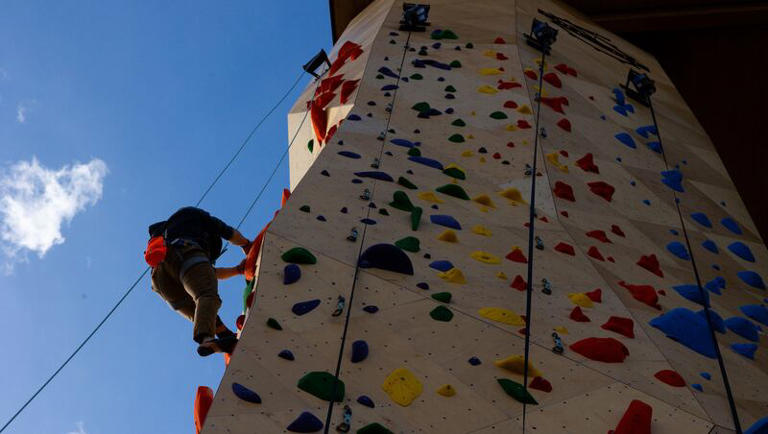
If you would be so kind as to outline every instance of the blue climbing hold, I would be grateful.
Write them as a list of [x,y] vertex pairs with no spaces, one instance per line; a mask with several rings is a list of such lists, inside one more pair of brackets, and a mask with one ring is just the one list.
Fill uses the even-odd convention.
[[461,230],[461,226],[459,222],[451,216],[447,215],[430,215],[430,221],[434,224],[440,225],[446,227],[458,230]]
[[244,401],[259,404],[263,401],[257,393],[242,385],[238,383],[234,382],[232,385],[232,390],[235,395]]
[[695,213],[691,213],[690,217],[696,222],[703,226],[708,228],[712,228],[712,226],[711,222],[707,216],[704,213],[700,212],[693,212]]
[[695,303],[701,304],[703,306],[709,306],[709,297],[708,292],[701,291],[697,285],[686,284],[688,285],[682,285],[674,286],[673,289],[677,292],[683,297]]
[[278,355],[278,357],[291,361],[295,360],[295,358],[293,354],[290,350],[285,349],[281,351],[280,351]]
[[711,374],[707,372],[701,372],[700,375],[703,378],[707,380],[711,380]]
[[369,348],[367,343],[363,340],[357,340],[352,343],[352,348],[351,363],[358,363],[366,359],[369,353]]
[[672,309],[649,322],[650,325],[659,329],[664,332],[666,336],[703,355],[710,358],[715,358],[716,356],[714,344],[711,338],[705,316],[701,316],[686,308],[679,307]]
[[453,265],[450,261],[444,260],[437,260],[429,264],[429,267],[436,270],[443,272],[445,272],[455,267]]
[[662,153],[662,150],[661,143],[657,141],[653,141],[651,142],[647,142],[646,145],[647,147],[657,153]]
[[721,290],[725,288],[726,282],[724,278],[720,276],[717,276],[705,284],[704,286],[707,290],[721,296]]
[[313,433],[321,430],[324,426],[321,420],[309,412],[305,411],[300,414],[298,418],[293,421],[286,429],[291,432],[304,433]]
[[731,252],[739,257],[744,260],[750,262],[755,262],[755,258],[748,246],[743,243],[739,241],[735,241],[727,247]]
[[727,328],[738,335],[753,342],[758,342],[759,340],[758,327],[750,321],[742,317],[733,317],[725,319],[724,321]]
[[395,145],[404,147],[409,148],[413,148],[415,144],[410,141],[405,139],[396,138],[389,141],[393,144]]
[[615,135],[615,138],[625,145],[629,147],[634,149],[636,148],[636,144],[633,139],[628,133],[623,132]]
[[651,134],[658,135],[656,127],[653,125],[649,125],[645,126],[642,126],[635,129],[636,133],[641,136],[645,138],[649,138],[649,133]]
[[612,109],[621,115],[626,117],[628,114],[626,108],[622,105],[614,105]]
[[702,247],[711,252],[717,254],[719,253],[719,250],[717,246],[714,242],[714,241],[708,239],[703,242],[702,243]]
[[754,360],[754,356],[756,351],[758,347],[757,344],[751,343],[735,343],[731,345],[731,349],[735,352],[743,356]]
[[368,305],[363,308],[364,311],[371,314],[375,313],[379,311],[379,309],[377,306],[373,305]]
[[301,271],[298,265],[294,264],[289,264],[285,266],[284,271],[283,281],[285,285],[292,284],[299,280],[301,276]]
[[374,220],[369,218],[365,218],[360,220],[361,223],[367,225],[374,225],[378,223]]
[[319,306],[321,302],[318,298],[313,300],[311,300],[294,304],[292,308],[292,312],[297,315],[300,316],[304,315],[310,312]]
[[411,161],[431,167],[440,170],[444,169],[443,165],[439,161],[432,159],[424,157],[418,156],[410,156],[407,158]]
[[649,201],[651,200],[645,199],[642,201],[645,205],[650,206],[651,202]]
[[709,311],[709,316],[713,329],[718,332],[723,334],[726,333],[726,329],[724,321],[718,313],[711,309],[706,310],[702,309],[696,313],[706,322],[706,312]]
[[388,76],[392,78],[398,78],[398,75],[394,73],[391,69],[385,66],[383,66],[378,69],[378,72],[386,76]]
[[684,192],[682,185],[682,181],[683,177],[682,173],[678,170],[670,170],[661,172],[662,178],[662,183],[663,183],[672,189],[678,192]]
[[768,308],[764,305],[745,305],[740,307],[740,310],[748,317],[764,325],[768,326]]
[[384,172],[378,171],[366,171],[362,172],[355,172],[354,174],[362,178],[370,178],[383,181],[392,182],[394,181],[392,177],[388,174]]
[[364,182],[361,179],[355,178],[350,181],[354,184],[360,184]]
[[339,155],[349,158],[354,159],[359,159],[362,157],[358,154],[350,151],[339,151],[338,154]]
[[612,89],[616,103],[622,106],[626,103],[624,94],[621,89],[617,88],[613,88],[615,89]]
[[766,287],[762,278],[759,274],[753,271],[749,270],[745,270],[737,273],[737,275],[744,283],[755,288],[765,290]]
[[358,264],[362,268],[377,268],[403,274],[410,275],[414,274],[413,266],[408,256],[398,247],[392,244],[380,243],[367,248],[360,257]]
[[393,84],[388,84],[390,85],[386,85],[381,88],[382,91],[388,91],[398,89],[398,86]]
[[667,250],[674,255],[679,258],[685,260],[690,260],[690,256],[684,245],[681,243],[676,241],[672,241],[667,246]]
[[[425,290],[429,290],[430,287],[429,287],[428,283],[424,282],[418,282],[416,286],[421,289]],[[448,268],[448,269],[452,268],[452,266]]]
[[359,115],[355,114],[350,114],[347,116],[347,120],[353,121],[357,121],[361,120],[361,117]]
[[680,235],[678,231],[674,229],[669,229],[670,233],[676,236]]
[[757,421],[744,432],[744,434],[768,434],[768,416],[762,418]]
[[373,400],[369,397],[365,395],[362,395],[357,398],[357,402],[362,405],[370,408],[374,408],[375,406]]
[[696,384],[691,384],[691,387],[701,392],[703,392],[703,388],[701,384],[695,383]]
[[733,233],[738,235],[742,235],[742,231],[737,223],[730,217],[726,217],[721,220],[721,224]]
[[468,361],[469,364],[473,366],[477,366],[481,364],[482,363],[480,359],[478,357],[474,356],[472,356]]
[[326,218],[322,215],[319,215],[315,218],[319,221],[324,222],[326,221]]

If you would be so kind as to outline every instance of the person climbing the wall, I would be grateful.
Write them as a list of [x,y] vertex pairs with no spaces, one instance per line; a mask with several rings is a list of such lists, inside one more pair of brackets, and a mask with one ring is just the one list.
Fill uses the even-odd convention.
[[175,212],[168,220],[155,223],[149,226],[150,240],[144,257],[152,268],[151,278],[153,290],[168,303],[171,308],[194,323],[193,338],[198,344],[197,353],[203,357],[219,352],[232,353],[237,342],[236,334],[229,330],[217,314],[222,302],[218,294],[218,279],[226,279],[244,273],[245,260],[235,267],[214,267],[215,262],[222,253],[222,238],[240,247],[247,254],[251,243],[239,232],[204,210],[194,207],[184,207]]

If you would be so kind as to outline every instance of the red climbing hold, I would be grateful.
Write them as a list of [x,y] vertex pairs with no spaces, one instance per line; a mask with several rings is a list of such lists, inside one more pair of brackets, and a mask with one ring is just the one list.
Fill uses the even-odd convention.
[[244,276],[247,281],[253,280],[255,273],[256,261],[258,258],[265,234],[271,222],[265,225],[251,244],[251,246],[246,256],[244,268]]
[[242,314],[237,317],[235,325],[236,325],[237,330],[242,330],[243,326],[244,326],[245,316],[246,315]]
[[520,248],[515,248],[513,251],[506,255],[506,258],[514,262],[522,263],[526,263],[528,262],[526,258]]
[[317,99],[311,103],[311,107],[310,111],[312,124],[313,128],[318,144],[322,143],[324,140],[327,127],[327,112],[318,104]]
[[559,152],[562,156],[567,158],[569,157],[569,153],[565,150],[560,150]]
[[576,165],[580,167],[583,170],[587,172],[598,173],[599,175],[599,168],[594,164],[593,159],[593,153],[588,153],[576,161]]
[[666,296],[666,291],[663,289],[659,289],[657,292],[659,295]]
[[561,88],[562,87],[562,83],[557,75],[551,72],[544,74],[543,79],[545,81],[553,86],[557,88]]
[[318,96],[315,97],[313,103],[318,107],[323,109],[332,101],[336,94],[332,92],[325,92],[327,93],[322,93]]
[[532,127],[529,123],[529,122],[523,119],[519,120],[517,120],[517,127],[523,129],[528,129]]
[[573,246],[563,242],[559,242],[554,248],[555,251],[573,256],[575,256],[575,251],[573,247]]
[[576,306],[572,311],[569,316],[571,320],[578,322],[589,322],[591,321],[583,312],[579,306]]
[[545,223],[548,223],[549,222],[546,216],[542,216],[539,220]]
[[555,196],[559,198],[573,202],[575,201],[573,190],[571,186],[565,183],[560,181],[556,181],[554,190],[553,191]]
[[346,41],[339,50],[337,58],[333,63],[330,68],[328,72],[329,75],[332,75],[345,64],[348,59],[354,61],[363,51],[360,45],[350,41]]
[[607,183],[602,181],[588,182],[587,184],[589,187],[591,192],[597,195],[610,202],[615,191],[614,187]]
[[326,134],[325,140],[326,142],[330,142],[330,141],[337,131],[338,128],[344,120],[345,119],[341,119],[338,124],[334,125],[331,126],[328,130]]
[[611,256],[609,256],[605,259],[608,261],[612,263],[615,263],[615,259]]
[[609,431],[609,434],[651,434],[652,407],[645,403],[639,400],[633,400],[622,417],[616,429]]
[[499,159],[501,158],[501,154],[497,152],[492,155],[492,157],[495,159]]
[[559,127],[564,130],[568,132],[571,132],[571,124],[569,120],[565,118],[562,118],[555,124]]
[[506,44],[505,40],[501,37],[500,36],[495,38],[493,43],[496,44]]
[[502,90],[504,90],[518,88],[522,87],[522,85],[521,84],[514,81],[508,81],[498,80],[498,82],[497,89]]
[[655,254],[652,254],[648,256],[644,255],[638,260],[637,265],[653,273],[658,276],[663,278],[664,274],[660,268],[659,262]]
[[633,328],[634,323],[632,319],[621,317],[611,316],[607,322],[600,327],[603,329],[613,331],[620,334],[630,338],[635,338]]
[[356,88],[360,80],[348,80],[343,83],[340,93],[340,103],[345,104],[348,102],[349,98]]
[[567,64],[559,64],[554,67],[557,71],[558,71],[565,75],[577,76],[577,73],[575,69],[566,65]]
[[541,97],[540,99],[541,103],[549,107],[556,112],[564,114],[563,105],[568,106],[569,104],[567,97]]
[[246,299],[246,306],[249,310],[252,306],[253,302],[256,292],[254,291],[250,293]]
[[507,108],[514,109],[518,107],[518,105],[515,101],[509,100],[504,102],[503,107]]
[[515,146],[514,142],[509,142],[505,145],[510,148],[514,148]]
[[608,363],[621,363],[629,354],[629,350],[619,341],[613,338],[597,338],[591,337],[579,341],[569,346],[574,351],[592,360]]
[[497,52],[496,55],[496,59],[499,60],[508,60],[509,58],[502,53],[501,52]]
[[666,384],[675,387],[685,387],[686,383],[682,376],[674,370],[662,370],[654,374],[655,377]]
[[214,395],[211,388],[204,386],[199,386],[197,390],[194,405],[194,420],[197,434],[199,434],[203,426],[209,410],[212,404]]
[[563,217],[568,218],[569,216],[568,212],[566,211],[561,211],[560,213]]
[[552,391],[552,387],[551,383],[547,380],[539,376],[538,376],[533,379],[529,385],[529,388],[542,391],[548,393]]
[[321,80],[320,84],[315,91],[315,95],[322,95],[328,93],[332,93],[344,82],[343,77],[344,73],[339,75],[330,76]]
[[611,228],[612,233],[613,233],[622,237],[625,237],[625,235],[621,228],[617,225],[612,225]]
[[611,243],[611,242],[607,237],[606,233],[604,231],[600,230],[594,230],[586,233],[586,236],[596,239],[604,243]]
[[603,256],[598,249],[594,246],[590,246],[588,250],[587,255],[591,257],[600,261],[604,261],[605,260]]
[[532,80],[537,80],[538,77],[535,71],[528,69],[524,71],[525,76]]
[[654,308],[661,310],[661,307],[658,303],[658,296],[654,288],[649,285],[635,285],[629,284],[621,280],[618,284],[630,291],[630,292],[635,299]]
[[514,279],[511,285],[510,284],[511,287],[520,291],[526,291],[527,289],[527,284],[521,275],[517,275]]
[[600,288],[598,288],[592,291],[584,293],[590,300],[596,303],[601,303],[602,299],[602,292]]

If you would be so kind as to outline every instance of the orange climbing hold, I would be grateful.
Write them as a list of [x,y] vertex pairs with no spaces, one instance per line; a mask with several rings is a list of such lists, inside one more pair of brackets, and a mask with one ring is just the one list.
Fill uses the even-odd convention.
[[589,359],[609,363],[622,363],[629,354],[629,350],[619,341],[613,338],[600,338],[590,337],[579,341],[570,345],[571,350]]
[[559,242],[554,248],[555,251],[573,256],[575,256],[575,252],[574,247],[569,244],[563,242]]
[[555,186],[553,192],[555,196],[561,199],[570,201],[575,203],[575,199],[572,187],[565,183],[560,181],[556,181]]
[[629,406],[620,421],[616,429],[609,431],[609,434],[651,434],[652,410],[651,406],[639,400],[632,400]]
[[510,253],[506,255],[506,258],[514,262],[522,263],[526,263],[528,262],[525,256],[519,247],[515,247]]
[[588,153],[581,158],[576,161],[576,165],[586,172],[590,172],[599,174],[599,168],[594,164],[593,157],[593,153]]
[[610,202],[615,191],[614,187],[607,183],[602,181],[593,182],[587,183],[591,192],[597,195]]
[[562,83],[559,78],[555,73],[551,72],[544,74],[543,79],[545,81],[553,86],[557,88],[561,88],[562,87]]
[[654,308],[661,310],[661,307],[658,303],[658,296],[654,288],[649,285],[635,285],[629,284],[621,280],[618,284],[630,291],[630,292],[635,299]]
[[600,261],[604,261],[605,259],[597,247],[593,246],[591,246],[588,250],[587,255],[591,257]]
[[204,386],[199,386],[197,390],[194,405],[194,420],[197,434],[199,434],[203,427],[207,415],[211,405],[212,405],[214,395],[211,388]]
[[246,256],[244,271],[244,276],[246,280],[254,280],[256,261],[259,255],[265,234],[271,222],[265,225],[251,244],[248,254]]
[[644,255],[638,260],[637,265],[651,272],[660,277],[664,277],[663,271],[660,269],[660,265],[658,260],[655,254],[649,255]]

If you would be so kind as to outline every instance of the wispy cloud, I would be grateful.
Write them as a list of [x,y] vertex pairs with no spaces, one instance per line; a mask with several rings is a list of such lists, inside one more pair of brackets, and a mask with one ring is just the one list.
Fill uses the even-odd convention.
[[87,433],[84,428],[84,423],[81,421],[76,423],[77,429],[77,431],[71,431],[66,434],[87,434]]
[[86,164],[79,163],[64,166],[58,169],[50,169],[42,166],[34,156],[31,161],[20,161],[5,169],[0,169],[0,248],[11,263],[19,261],[28,252],[35,252],[41,258],[55,245],[64,243],[65,239],[61,231],[63,222],[71,222],[75,215],[98,202],[102,198],[103,181],[108,171],[107,165],[101,159],[93,159]]
[[5,80],[9,79],[9,75],[6,69],[2,67],[0,67],[0,81]]
[[28,108],[25,103],[21,102],[20,101],[17,105],[16,114],[16,118],[17,122],[22,123],[22,124],[26,122],[26,116],[28,109]]

